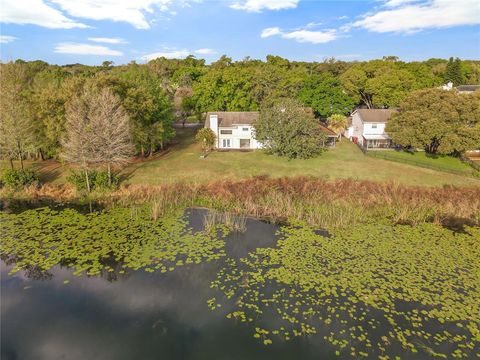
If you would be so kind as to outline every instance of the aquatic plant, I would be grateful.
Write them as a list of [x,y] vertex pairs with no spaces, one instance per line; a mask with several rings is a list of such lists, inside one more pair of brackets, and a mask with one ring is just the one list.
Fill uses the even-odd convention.
[[186,220],[182,218],[181,213],[151,221],[147,207],[129,208],[117,208],[85,214],[72,209],[55,210],[50,208],[40,208],[15,214],[0,212],[1,235],[0,240],[0,254],[6,261],[15,263],[12,273],[33,266],[45,271],[59,264],[73,268],[76,274],[86,273],[90,275],[97,275],[104,271],[108,272],[143,269],[148,272],[158,270],[164,272],[173,270],[177,266],[214,260],[224,256],[224,241],[205,231],[195,232],[188,228]]
[[338,229],[328,238],[315,233],[315,228],[299,222],[281,228],[281,239],[275,248],[261,248],[238,260],[229,259],[211,286],[226,295],[211,302],[210,307],[215,310],[216,303],[231,301],[235,309],[226,317],[255,324],[254,336],[267,345],[278,337],[288,340],[294,337],[316,334],[334,346],[339,356],[387,359],[421,351],[430,356],[449,358],[471,358],[480,352],[480,227],[467,227],[463,233],[456,233],[434,224],[408,225],[393,225],[384,219],[358,226],[354,228]]
[[213,210],[207,212],[207,213],[204,217],[203,223],[206,231],[210,231],[214,230],[220,226],[224,227],[230,232],[246,232],[246,218],[243,216],[235,216],[230,213],[226,212],[220,212]]

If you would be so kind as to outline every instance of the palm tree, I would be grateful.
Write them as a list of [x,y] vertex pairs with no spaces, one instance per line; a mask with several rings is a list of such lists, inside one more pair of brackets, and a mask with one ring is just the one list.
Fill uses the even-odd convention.
[[343,132],[344,132],[348,125],[348,120],[346,116],[341,114],[333,114],[327,119],[327,123],[328,127],[340,135],[340,139],[341,141],[341,136]]

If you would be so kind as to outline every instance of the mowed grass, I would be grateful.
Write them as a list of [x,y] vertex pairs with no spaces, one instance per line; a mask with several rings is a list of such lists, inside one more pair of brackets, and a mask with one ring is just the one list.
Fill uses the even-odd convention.
[[422,151],[417,152],[395,151],[370,151],[370,154],[388,160],[402,162],[412,165],[431,167],[438,168],[439,170],[459,172],[469,175],[473,174],[476,171],[471,166],[461,161],[457,158],[449,156],[433,155],[428,154]]
[[[166,151],[149,159],[135,162],[122,171],[125,183],[138,184],[159,184],[183,182],[191,182],[202,183],[220,180],[235,180],[264,175],[271,177],[312,176],[328,179],[348,178],[361,180],[390,181],[408,185],[433,186],[451,185],[460,186],[480,186],[480,179],[433,170],[417,166],[366,156],[355,145],[344,139],[335,147],[312,159],[298,159],[290,160],[267,154],[261,151],[241,152],[237,151],[221,152],[214,151],[204,159],[200,158],[201,152],[200,144],[194,142],[195,129],[186,129],[177,129],[177,137],[174,144]],[[40,173],[42,180],[58,184],[64,183],[69,173],[68,167],[52,160],[44,162],[26,162],[27,166],[35,167]],[[454,161],[453,167],[465,166],[456,159],[428,158],[427,161]],[[0,167],[5,168],[9,166],[8,162],[2,161]]]
[[182,182],[205,182],[229,179],[233,180],[263,175],[276,177],[308,175],[330,179],[345,178],[380,181],[394,181],[405,184],[414,185],[440,186],[447,184],[459,186],[480,185],[480,180],[472,178],[376,158],[365,156],[356,146],[345,139],[334,148],[327,151],[315,158],[306,160],[300,159],[290,160],[266,154],[262,151],[242,152],[237,151],[221,152],[213,152],[206,158],[200,159],[201,151],[200,145],[195,143],[193,139],[194,130],[188,129],[178,129],[178,144],[173,146],[171,150],[159,158],[132,165],[124,171],[130,183],[152,184]]

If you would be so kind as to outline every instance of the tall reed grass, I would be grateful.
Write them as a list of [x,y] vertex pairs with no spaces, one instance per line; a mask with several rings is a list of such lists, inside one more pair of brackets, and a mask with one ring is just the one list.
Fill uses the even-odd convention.
[[203,221],[205,230],[212,231],[218,227],[218,225],[225,226],[229,231],[238,232],[242,233],[246,231],[246,216],[237,215],[237,216],[227,212],[219,212],[214,210],[210,210],[204,217]]
[[[347,179],[331,181],[310,177],[280,178],[255,177],[250,179],[238,181],[221,181],[204,184],[182,184],[150,186],[146,185],[126,185],[113,192],[99,195],[97,200],[106,205],[114,205],[151,204],[152,218],[156,219],[171,212],[182,208],[200,206],[232,214],[264,218],[277,222],[293,219],[303,220],[313,225],[325,228],[351,226],[359,222],[387,219],[398,224],[417,224],[425,222],[444,224],[454,219],[480,225],[480,187],[415,187],[402,185],[392,182],[383,183],[368,181],[358,181]],[[48,197],[75,200],[71,188],[57,187],[50,186],[30,190],[29,197]]]

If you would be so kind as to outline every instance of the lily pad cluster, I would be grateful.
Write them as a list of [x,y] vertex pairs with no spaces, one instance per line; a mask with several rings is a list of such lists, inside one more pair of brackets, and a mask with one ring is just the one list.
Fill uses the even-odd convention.
[[46,207],[26,211],[16,214],[0,212],[0,254],[3,259],[15,264],[11,272],[35,268],[46,271],[59,264],[74,269],[75,274],[99,275],[103,272],[117,272],[121,274],[128,270],[143,269],[148,272],[158,271],[165,272],[174,270],[178,266],[215,260],[224,256],[224,240],[218,238],[216,232],[193,232],[182,217],[181,213],[163,218],[156,221],[151,220],[148,208],[131,209],[118,207],[98,212],[84,214],[72,209],[56,210]]
[[231,301],[235,308],[226,317],[252,325],[255,329],[253,336],[267,345],[277,338],[288,340],[294,337],[317,334],[333,345],[336,355],[344,357],[389,359],[409,358],[409,354],[420,352],[439,358],[465,358],[480,357],[480,227],[467,227],[464,233],[457,233],[433,224],[424,224],[413,227],[405,225],[394,226],[382,221],[336,231],[330,238],[319,235],[314,228],[299,223],[281,228],[281,238],[275,248],[261,248],[238,260],[228,260],[211,286],[226,295],[209,303],[210,308],[217,309],[216,303]]

